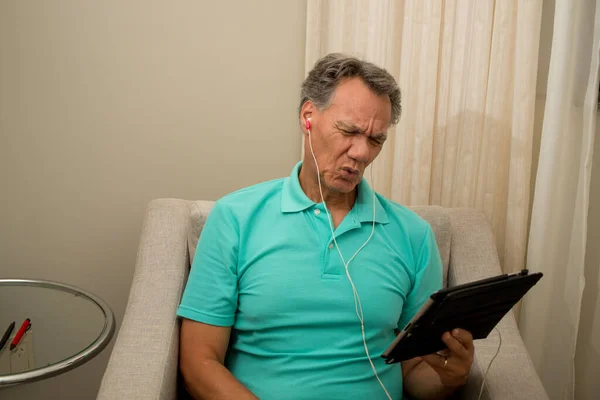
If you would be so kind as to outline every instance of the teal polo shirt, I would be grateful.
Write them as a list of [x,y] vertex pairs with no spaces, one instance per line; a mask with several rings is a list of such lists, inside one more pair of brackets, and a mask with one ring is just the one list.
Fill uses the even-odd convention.
[[[298,176],[302,164],[298,162],[289,177],[263,183],[237,191],[217,201],[204,226],[178,313],[181,317],[212,325],[233,327],[225,365],[238,380],[261,399],[386,399],[385,395],[374,375],[364,351],[360,324],[356,314],[352,290],[333,240],[323,205],[310,200],[301,189]],[[367,344],[379,376],[394,399],[402,399],[402,376],[400,364],[386,365],[380,356],[395,338],[394,330],[405,325],[434,291],[442,287],[442,266],[435,239],[429,224],[407,208],[376,195],[375,234],[350,264],[349,270],[362,302]],[[359,185],[357,199],[352,209],[335,230],[336,239],[347,261],[371,234],[373,219],[373,192],[364,178]]]

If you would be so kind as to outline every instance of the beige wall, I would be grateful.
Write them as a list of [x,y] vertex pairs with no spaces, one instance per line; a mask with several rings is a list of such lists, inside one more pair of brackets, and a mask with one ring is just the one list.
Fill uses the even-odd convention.
[[[112,306],[119,322],[123,314],[132,274],[141,222],[146,204],[153,198],[215,199],[231,191],[261,181],[287,175],[300,154],[300,132],[295,119],[299,86],[303,77],[306,0],[234,2],[204,1],[173,2],[163,1],[22,1],[0,1],[0,276],[51,279],[73,284],[96,293]],[[2,399],[85,399],[94,398],[110,349],[88,364],[53,380],[2,390]]]

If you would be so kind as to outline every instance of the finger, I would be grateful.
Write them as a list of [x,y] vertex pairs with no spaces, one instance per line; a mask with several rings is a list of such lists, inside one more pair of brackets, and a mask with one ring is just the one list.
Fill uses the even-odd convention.
[[457,358],[447,358],[447,363],[445,357],[441,357],[434,354],[430,354],[421,358],[425,362],[439,375],[443,382],[453,382],[452,384],[461,385],[467,382],[469,372],[469,368],[465,362]]
[[468,350],[464,347],[462,343],[448,332],[447,332],[442,335],[442,339],[448,348],[452,353],[454,355],[464,360],[470,360],[470,354]]
[[473,343],[473,337],[471,333],[469,331],[461,329],[454,329],[452,332],[452,336],[458,340],[466,349],[470,351],[474,348]]
[[447,357],[451,355],[451,351],[447,349],[446,349],[439,351],[434,354],[438,354],[436,355],[443,357]]
[[[441,357],[435,354],[432,354],[424,356],[422,358],[423,362],[424,361],[436,370],[441,371],[448,367],[447,363],[445,368],[444,366],[446,358],[447,357]],[[448,363],[450,363],[450,360],[448,360]]]

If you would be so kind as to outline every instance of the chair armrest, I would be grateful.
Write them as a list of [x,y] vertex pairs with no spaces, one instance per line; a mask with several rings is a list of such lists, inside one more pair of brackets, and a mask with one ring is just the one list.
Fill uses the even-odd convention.
[[[473,209],[457,209],[448,209],[451,225],[451,243],[449,277],[449,287],[501,274],[501,270],[494,238],[490,225],[483,213]],[[523,342],[512,311],[510,311],[497,326],[502,338],[501,348],[487,375],[482,399],[494,400],[501,399],[549,399],[537,374]],[[467,385],[461,390],[460,399],[478,399],[484,374],[498,347],[498,334],[494,329],[488,338],[475,341],[475,358]]]
[[176,199],[159,199],[151,202],[147,209],[142,230],[134,274],[125,315],[106,369],[97,398],[104,400],[137,399],[175,399],[177,387],[179,332],[179,324],[176,313],[187,277],[189,260],[187,249],[187,236],[190,202]]

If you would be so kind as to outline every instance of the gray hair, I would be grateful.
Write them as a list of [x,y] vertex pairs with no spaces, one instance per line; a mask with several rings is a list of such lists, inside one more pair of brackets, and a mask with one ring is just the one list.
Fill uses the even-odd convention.
[[391,103],[391,126],[399,122],[401,111],[401,91],[395,79],[384,69],[372,63],[338,53],[331,53],[317,61],[302,84],[300,110],[308,99],[313,102],[317,108],[321,110],[328,107],[338,84],[344,79],[358,77],[377,95],[387,95]]

